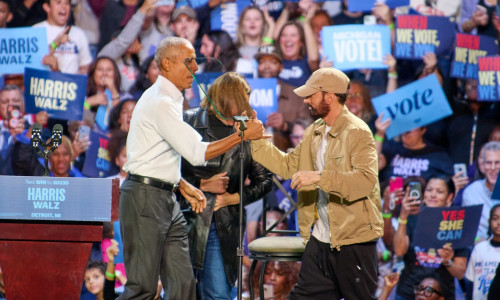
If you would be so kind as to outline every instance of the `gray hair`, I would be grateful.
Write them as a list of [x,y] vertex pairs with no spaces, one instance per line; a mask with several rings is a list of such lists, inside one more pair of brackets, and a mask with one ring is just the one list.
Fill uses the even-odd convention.
[[500,151],[500,142],[492,141],[485,144],[484,145],[482,149],[482,158],[484,164],[486,157],[486,154],[485,156],[486,151]]
[[0,93],[4,92],[5,91],[10,91],[14,90],[19,92],[21,100],[24,104],[24,94],[20,87],[14,84],[7,84],[9,85],[5,85],[1,90],[0,88]]
[[164,39],[160,42],[155,52],[154,59],[160,69],[162,65],[162,60],[165,58],[172,58],[176,57],[177,53],[173,48],[177,47],[181,45],[185,45],[192,48],[192,44],[186,39],[178,37],[171,36]]

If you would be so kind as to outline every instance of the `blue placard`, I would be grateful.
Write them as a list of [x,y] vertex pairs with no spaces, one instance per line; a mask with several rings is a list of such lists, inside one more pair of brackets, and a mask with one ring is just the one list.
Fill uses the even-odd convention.
[[450,76],[455,78],[468,79],[478,79],[478,69],[477,58],[489,55],[496,55],[498,52],[498,41],[492,37],[468,34],[458,33],[456,35],[456,45],[450,71]]
[[83,117],[83,104],[85,100],[87,77],[86,75],[77,75],[26,68],[24,76],[25,97],[26,113],[36,114],[41,111],[46,111],[51,118],[67,120],[81,120]]
[[234,40],[236,39],[236,35],[238,24],[239,17],[241,13],[244,8],[251,4],[251,1],[247,0],[237,0],[234,2],[228,2],[222,3],[218,6],[211,10],[210,14],[211,26],[211,30],[223,30],[227,32],[232,38]]
[[385,69],[389,66],[383,64],[385,54],[391,54],[390,31],[386,25],[336,25],[323,27],[321,35],[324,54],[330,60],[334,62],[335,69],[344,70],[349,70],[362,68],[379,69]]
[[429,124],[446,117],[453,113],[439,82],[435,74],[431,75],[400,88],[391,93],[380,96],[372,99],[372,103],[378,115],[384,112],[384,120],[391,117],[391,123],[386,132],[388,138],[390,139],[409,130]]
[[44,56],[48,54],[48,48],[46,28],[22,27],[20,28],[4,28],[0,29],[0,74],[19,74],[24,73],[24,68],[27,67],[42,69],[49,69],[41,63]]
[[349,0],[348,3],[348,11],[353,12],[367,11],[371,11],[372,9],[375,5],[375,3],[380,3],[378,2],[385,3],[390,9],[402,6],[409,6],[409,0]]
[[433,208],[427,207],[422,207],[418,219],[415,231],[414,241],[414,245],[424,248],[442,248],[444,244],[451,243],[452,249],[458,249],[473,246],[480,220],[483,205],[475,205],[477,206],[453,207],[437,207]]
[[0,219],[70,221],[111,221],[112,179],[66,178],[42,177],[10,176],[0,176],[0,189],[3,195],[0,199]]
[[246,79],[250,86],[251,87],[250,102],[251,107],[257,112],[258,119],[264,124],[265,124],[267,120],[267,116],[271,113],[279,111],[278,110],[276,89],[277,85],[277,78],[259,78],[255,79]]
[[500,56],[487,56],[483,57],[478,57],[478,64],[479,68],[478,75],[477,100],[480,101],[500,101]]
[[116,163],[110,161],[108,147],[109,139],[107,136],[94,132],[90,132],[90,140],[91,144],[86,151],[86,156],[82,172],[85,176],[92,177],[97,177],[104,178],[119,173],[119,168],[114,164]]
[[397,17],[396,28],[396,37],[394,55],[396,58],[407,59],[421,59],[424,54],[430,52],[434,53],[438,56],[445,56],[450,55],[455,37],[455,23],[451,22],[449,18],[444,17],[413,15],[401,15]]

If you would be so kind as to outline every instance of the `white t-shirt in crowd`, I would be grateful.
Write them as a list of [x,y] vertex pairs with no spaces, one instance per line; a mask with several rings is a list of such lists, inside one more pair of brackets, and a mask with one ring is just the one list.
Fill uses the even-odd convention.
[[473,295],[472,299],[477,300],[487,299],[489,289],[491,282],[494,278],[497,267],[500,262],[500,247],[493,247],[488,239],[477,244],[473,249],[466,271],[465,276],[469,281],[473,282]]
[[[58,62],[59,70],[64,73],[77,74],[79,69],[79,67],[88,65],[93,61],[90,53],[87,39],[83,30],[75,26],[72,26],[69,32],[69,37],[70,41],[59,46],[56,50],[54,54],[56,57]],[[48,45],[55,40],[58,35],[64,30],[64,26],[50,25],[46,20],[32,26],[35,27],[45,27],[47,32],[47,41]]]

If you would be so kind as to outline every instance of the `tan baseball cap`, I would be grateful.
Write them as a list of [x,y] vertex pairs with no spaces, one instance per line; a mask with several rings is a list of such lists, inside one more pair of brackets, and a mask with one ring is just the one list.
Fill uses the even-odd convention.
[[321,68],[312,73],[310,77],[304,85],[293,90],[298,96],[306,98],[319,91],[330,92],[341,94],[347,93],[347,90],[350,80],[343,72],[337,69],[333,68]]

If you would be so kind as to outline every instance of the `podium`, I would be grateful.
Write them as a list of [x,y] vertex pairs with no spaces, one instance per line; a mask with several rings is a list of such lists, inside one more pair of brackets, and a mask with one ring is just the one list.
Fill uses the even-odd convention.
[[3,275],[7,299],[79,299],[85,271],[93,243],[102,241],[103,222],[118,221],[119,179],[72,178],[0,176],[0,189],[3,193],[0,197],[0,265]]

